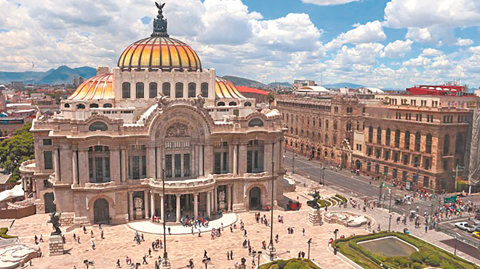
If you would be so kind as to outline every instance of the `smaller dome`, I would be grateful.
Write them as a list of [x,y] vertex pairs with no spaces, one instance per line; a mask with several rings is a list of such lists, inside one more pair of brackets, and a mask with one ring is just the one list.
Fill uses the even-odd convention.
[[245,98],[238,90],[233,83],[227,80],[220,77],[216,77],[215,91],[216,93],[217,98]]
[[114,99],[115,97],[114,89],[113,84],[113,73],[105,73],[107,74],[98,75],[87,80],[82,83],[75,91],[72,95],[68,97],[68,100],[85,100],[108,99]]

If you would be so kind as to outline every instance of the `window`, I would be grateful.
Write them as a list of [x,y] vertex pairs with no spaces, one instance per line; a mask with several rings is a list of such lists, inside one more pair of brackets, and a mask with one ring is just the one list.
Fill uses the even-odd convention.
[[103,108],[111,108],[114,106],[110,103],[105,103],[104,105],[103,103]]
[[98,121],[93,123],[89,126],[89,131],[106,131],[108,130],[108,126],[105,123]]
[[214,155],[214,174],[221,174],[221,152],[215,152]]
[[196,96],[196,84],[194,83],[189,83],[188,86],[188,97],[191,98],[197,97]]
[[397,179],[398,175],[398,170],[397,169],[393,169],[392,172],[392,179]]
[[380,158],[381,156],[381,149],[377,148],[376,151],[375,156],[376,158]]
[[238,103],[231,101],[233,102],[229,102],[229,106],[236,106],[237,104]]
[[410,160],[409,159],[409,154],[405,153],[403,155],[403,163],[404,165],[408,165]]
[[384,153],[384,160],[389,160],[390,158],[390,150],[385,150]]
[[67,103],[65,104],[64,105],[65,108],[70,108],[70,104]]
[[219,102],[218,101],[217,106],[225,106],[225,103],[223,102]]
[[185,154],[183,155],[184,159],[184,177],[189,177],[190,175],[190,154]]
[[50,139],[43,139],[43,145],[46,146],[52,145],[52,140]]
[[176,83],[175,90],[175,98],[183,98],[183,83]]
[[75,107],[78,109],[85,109],[85,105],[83,104],[79,104]]
[[395,147],[397,147],[397,149],[400,145],[400,130],[397,129],[395,132]]
[[390,146],[391,134],[391,130],[388,128],[386,131],[386,139],[385,144],[388,146]]
[[328,129],[329,127],[329,122],[327,119],[325,122],[325,129]]
[[420,132],[416,132],[415,137],[415,151],[420,151],[421,141],[421,134]]
[[247,124],[251,127],[257,126],[259,127],[264,126],[264,124],[262,120],[257,118],[253,119],[248,123],[250,124]]
[[334,107],[334,112],[336,113],[340,112],[339,111],[338,107]]
[[89,181],[92,183],[101,183],[110,181],[110,156],[109,147],[105,146],[97,145],[98,146],[89,147],[88,152],[88,163]]
[[399,153],[398,152],[394,152],[393,156],[393,160],[394,162],[398,162],[399,158]]
[[418,156],[414,156],[414,164],[413,162],[414,166],[415,167],[419,167],[420,163],[420,156],[416,155]]
[[405,131],[404,145],[405,149],[408,149],[406,150],[410,149],[410,133],[408,130],[406,133]]
[[153,82],[152,81],[149,85],[149,98],[153,98],[157,97],[157,83]]
[[338,130],[337,129],[338,125],[337,127],[337,122],[335,119],[333,126],[334,130]]
[[426,153],[431,153],[432,151],[432,136],[429,132],[429,134],[427,134],[426,139]]
[[52,151],[44,151],[44,169],[53,169],[53,156]]
[[167,154],[166,156],[165,154],[165,174],[166,178],[171,178],[172,176],[172,156],[171,154]]
[[246,102],[244,103],[245,107],[249,107],[253,105],[249,102]]
[[125,99],[129,99],[130,97],[130,83],[126,82],[125,81],[122,85],[122,98]]
[[373,142],[373,127],[371,126],[369,127],[368,136],[368,142],[371,143]]
[[425,170],[429,170],[431,167],[431,159],[429,158],[425,158],[424,167]]
[[201,93],[202,97],[207,98],[208,96],[208,83],[202,83],[201,86]]
[[[263,141],[255,140],[250,140],[247,146],[247,173],[260,173],[264,171],[264,143]],[[303,147],[302,145],[302,149],[303,151]]]
[[170,97],[171,93],[171,84],[167,82],[165,82],[164,84],[163,82],[162,89],[162,94],[167,97]]
[[174,176],[177,177],[182,177],[182,171],[181,162],[182,154],[175,154],[174,157]]
[[447,171],[448,169],[448,160],[443,160],[443,170]]
[[428,176],[424,176],[423,184],[423,188],[424,187],[428,188],[429,186],[429,177]]
[[367,147],[367,155],[370,156],[372,155],[372,147]]
[[379,126],[377,129],[377,144],[381,144],[383,142],[381,141],[382,135],[382,130]]
[[144,98],[144,83],[138,82],[140,83],[136,83],[136,98],[138,99],[140,98]]
[[405,183],[407,180],[408,176],[408,172],[407,171],[403,171],[402,174],[402,179]]
[[457,133],[456,137],[455,148],[455,154],[462,154],[464,153],[464,149],[465,143],[463,137],[464,136],[460,133]]
[[387,177],[388,173],[388,169],[389,171],[388,166],[385,165],[384,168],[384,172],[383,173],[384,177]]
[[94,103],[93,103],[88,106],[91,108],[97,108],[100,106],[98,104]]
[[444,155],[448,155],[449,153],[450,143],[450,139],[448,133],[446,136],[445,134],[444,140],[443,151]]

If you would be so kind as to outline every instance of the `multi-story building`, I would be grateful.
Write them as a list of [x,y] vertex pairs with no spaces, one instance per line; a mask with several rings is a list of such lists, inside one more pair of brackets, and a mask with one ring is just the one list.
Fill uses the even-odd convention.
[[255,110],[255,100],[243,97],[231,82],[216,77],[215,69],[204,69],[196,52],[187,44],[169,37],[161,10],[154,22],[154,31],[151,36],[133,43],[125,49],[112,73],[108,68],[98,68],[98,75],[82,83],[70,97],[61,103],[61,112],[52,116],[38,114],[31,129],[35,143],[35,159],[22,164],[21,169],[26,195],[32,194],[36,199],[37,212],[62,211],[62,221],[76,223],[124,223],[132,220],[163,216],[163,207],[167,208],[172,221],[179,222],[181,216],[208,216],[217,211],[237,211],[262,208],[276,203],[277,197],[282,194],[283,166],[282,154],[283,131],[280,112],[268,109],[260,111]]
[[366,107],[364,118],[365,125],[364,134],[364,158],[355,158],[355,167],[365,172],[370,176],[387,180],[392,180],[410,189],[421,189],[443,191],[454,191],[456,171],[462,173],[465,165],[465,154],[468,149],[467,141],[470,135],[471,117],[473,109],[478,106],[479,98],[472,95],[457,96],[459,95],[403,94],[393,95],[383,94],[375,96],[379,103],[372,103]]
[[346,168],[351,167],[352,157],[352,147],[354,139],[354,131],[362,129],[363,125],[362,115],[365,103],[357,98],[338,95],[318,98],[308,98],[291,95],[276,95],[275,107],[281,111],[284,121],[284,126],[287,130],[285,134],[285,144],[288,149],[304,155]]
[[469,143],[472,111],[479,106],[479,97],[465,93],[465,88],[454,86],[421,86],[410,88],[404,94],[385,94],[325,95],[317,97],[287,96],[277,95],[276,106],[282,114],[284,120],[286,149],[311,157],[319,159],[359,171],[373,178],[393,181],[410,189],[419,189],[443,191],[454,191],[456,176],[463,174],[466,159],[465,154],[469,149]]

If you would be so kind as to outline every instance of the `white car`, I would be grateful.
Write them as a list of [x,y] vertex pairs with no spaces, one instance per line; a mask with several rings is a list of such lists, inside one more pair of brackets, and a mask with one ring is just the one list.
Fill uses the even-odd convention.
[[475,231],[475,227],[469,224],[467,223],[469,222],[458,222],[454,224],[455,226],[456,227],[462,230],[469,231],[467,232],[471,232]]

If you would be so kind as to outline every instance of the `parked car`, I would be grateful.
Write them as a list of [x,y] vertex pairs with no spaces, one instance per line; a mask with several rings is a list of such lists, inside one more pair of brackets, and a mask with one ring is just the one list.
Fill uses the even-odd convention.
[[472,233],[473,236],[479,239],[480,239],[480,232],[478,231],[476,231]]
[[475,227],[469,224],[467,223],[469,222],[458,222],[454,224],[455,226],[456,227],[462,230],[469,231],[467,232],[471,232],[475,231]]

